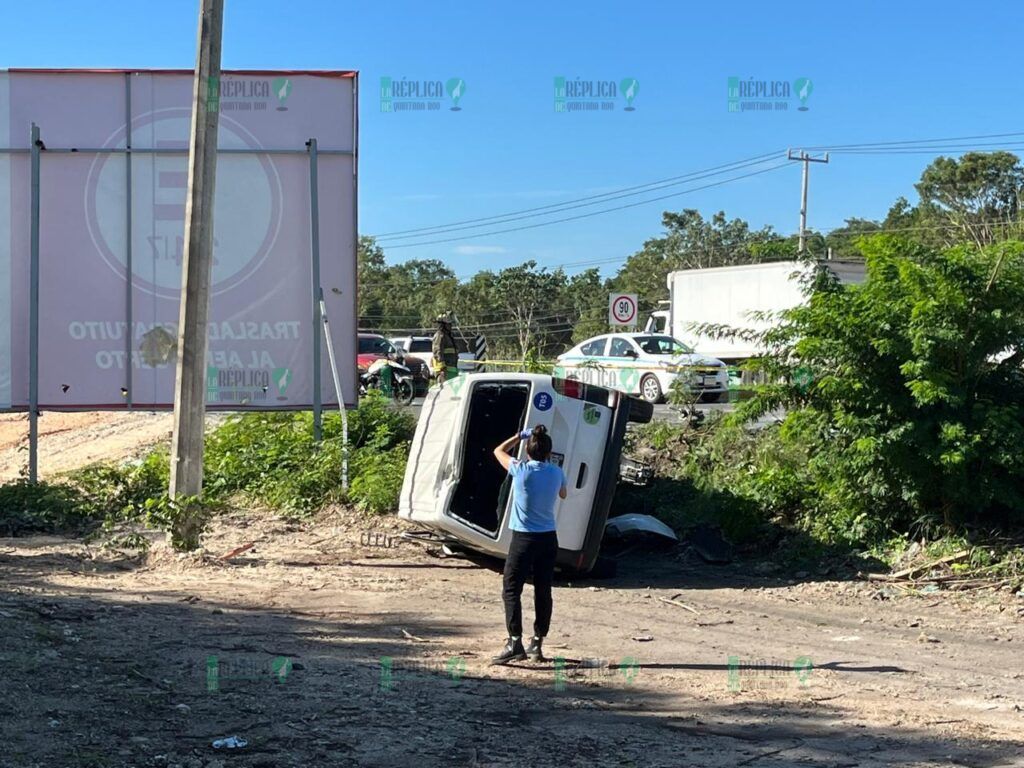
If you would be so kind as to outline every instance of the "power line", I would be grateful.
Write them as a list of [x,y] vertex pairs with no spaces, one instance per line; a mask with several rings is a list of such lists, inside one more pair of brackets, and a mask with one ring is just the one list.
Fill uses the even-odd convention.
[[[451,232],[509,223],[515,221],[560,213],[565,211],[644,193],[758,164],[778,154],[778,150],[706,169],[647,183],[548,205],[442,224],[383,233],[376,236],[380,241],[413,239]],[[960,142],[1024,136],[1024,132],[1003,133],[929,139],[921,139],[810,146],[807,150],[868,154],[879,153],[925,153],[969,150],[983,146],[999,146],[1001,142],[989,142],[982,144],[952,144]],[[454,241],[454,239],[401,244],[390,247],[407,247]],[[479,233],[471,236],[484,236],[518,230],[514,229]],[[547,223],[558,223],[576,218],[571,217]],[[601,212],[609,212],[622,209],[615,207]],[[659,197],[644,202],[652,202],[665,198]],[[1018,142],[1007,142],[1015,147]]]
[[734,177],[674,193],[614,207],[549,221],[505,229],[422,242],[393,245],[387,246],[392,249],[414,247],[451,242],[537,228],[582,219],[648,204],[733,182],[789,166],[788,161],[767,168],[751,172]]
[[[378,240],[401,239],[438,234],[442,231],[454,231],[458,228],[465,229],[478,228],[488,224],[507,223],[499,220],[511,220],[523,214],[545,215],[584,206],[575,204],[591,201],[605,201],[628,195],[622,193],[637,194],[703,177],[707,175],[726,172],[762,162],[779,154],[781,149],[705,169],[646,183],[561,202],[482,217],[417,228],[381,233],[375,236]],[[981,146],[1000,146],[1002,142],[977,143],[975,140],[1024,136],[1024,132],[1003,133],[929,139],[921,139],[810,146],[808,150],[852,151],[856,150],[877,151],[915,146],[920,149],[927,147],[945,150],[971,149]],[[952,144],[965,141],[976,142],[972,144]],[[461,225],[478,225],[470,228]]]
[[378,241],[398,240],[429,236],[450,232],[508,223],[513,221],[560,213],[565,211],[654,191],[744,168],[762,163],[781,153],[773,152],[691,173],[667,179],[549,205],[453,223],[387,233],[375,236]]
[[859,143],[809,146],[804,149],[816,151],[837,151],[841,149],[864,147],[876,147],[917,144],[936,144],[980,139],[1001,138],[1016,136],[1024,136],[1024,132],[1011,132],[1007,133],[988,134],[969,136],[939,138],[935,139],[923,139]]

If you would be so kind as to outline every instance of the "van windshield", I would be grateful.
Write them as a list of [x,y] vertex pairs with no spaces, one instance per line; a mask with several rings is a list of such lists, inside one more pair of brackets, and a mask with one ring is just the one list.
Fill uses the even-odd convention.
[[658,335],[658,336],[635,337],[634,340],[646,354],[657,355],[671,355],[690,354],[694,350],[678,340],[671,337]]
[[364,354],[387,355],[394,353],[396,351],[392,344],[384,338],[378,337],[360,337],[358,340],[358,354]]

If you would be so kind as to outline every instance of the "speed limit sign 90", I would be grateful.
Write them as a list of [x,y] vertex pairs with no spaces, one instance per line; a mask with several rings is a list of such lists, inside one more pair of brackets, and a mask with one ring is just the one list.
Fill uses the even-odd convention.
[[635,327],[637,323],[638,307],[636,294],[609,293],[609,325]]

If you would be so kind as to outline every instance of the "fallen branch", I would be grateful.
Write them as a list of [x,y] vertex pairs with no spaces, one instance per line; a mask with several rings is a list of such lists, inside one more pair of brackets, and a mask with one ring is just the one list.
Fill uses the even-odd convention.
[[658,597],[658,601],[659,600],[665,603],[674,605],[682,608],[696,615],[699,615],[699,612],[693,608],[679,601],[670,598]]
[[970,555],[970,550],[964,550],[926,564],[915,566],[890,574],[875,574],[871,573],[867,574],[867,579],[873,581],[896,581],[906,579],[913,580],[915,574],[927,571],[939,565],[946,565],[958,562],[967,559]]
[[240,546],[221,556],[219,559],[226,561],[254,547],[255,542],[250,542]]
[[410,633],[406,629],[401,629],[401,632],[404,638],[417,642],[426,643],[430,643],[435,641],[433,641],[416,636]]

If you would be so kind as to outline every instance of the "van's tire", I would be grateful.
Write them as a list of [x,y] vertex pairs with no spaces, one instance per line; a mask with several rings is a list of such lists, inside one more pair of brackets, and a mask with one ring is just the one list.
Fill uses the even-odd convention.
[[643,399],[651,403],[659,403],[663,401],[663,392],[660,384],[657,378],[654,374],[646,374],[642,379],[640,383],[640,393]]

